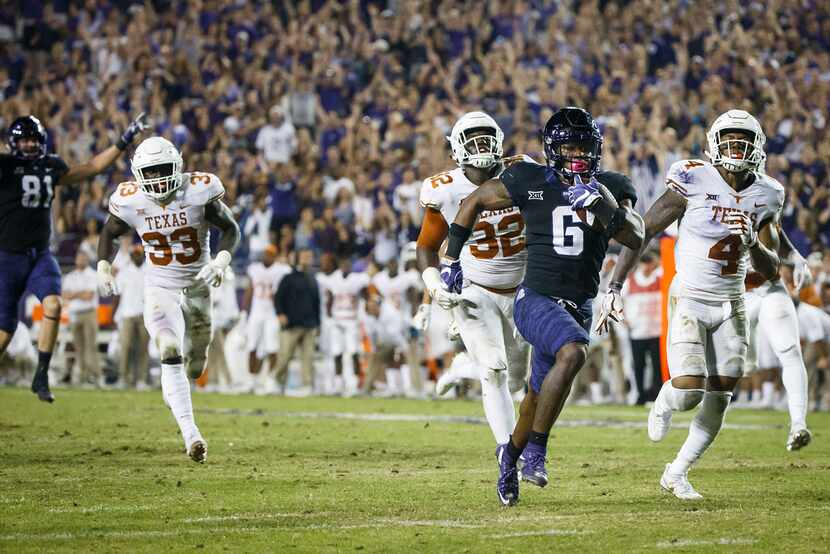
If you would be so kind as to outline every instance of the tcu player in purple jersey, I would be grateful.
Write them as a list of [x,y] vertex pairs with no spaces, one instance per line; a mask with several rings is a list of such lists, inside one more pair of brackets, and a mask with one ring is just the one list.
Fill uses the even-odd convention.
[[33,293],[43,303],[44,317],[38,341],[38,363],[31,388],[41,401],[54,402],[54,397],[49,389],[48,370],[58,331],[61,309],[61,274],[58,264],[48,249],[51,232],[51,208],[55,188],[82,182],[102,172],[111,165],[146,126],[143,112],[128,127],[116,143],[84,163],[71,168],[58,156],[47,153],[47,132],[39,120],[32,115],[16,118],[8,130],[9,153],[0,153],[0,354],[4,353],[16,328],[19,302],[26,291]]

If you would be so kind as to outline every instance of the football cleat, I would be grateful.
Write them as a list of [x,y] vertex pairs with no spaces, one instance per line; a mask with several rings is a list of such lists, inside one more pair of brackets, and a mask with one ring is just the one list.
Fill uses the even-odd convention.
[[207,446],[206,442],[202,439],[197,439],[189,446],[188,451],[188,456],[194,461],[198,463],[205,463],[207,456]]
[[[655,442],[661,441],[667,434],[671,427],[672,412],[670,408],[663,406],[659,396],[651,406],[648,417],[648,435],[650,439]],[[657,409],[661,409],[660,413]]]
[[52,403],[55,399],[50,390],[48,379],[48,371],[37,371],[34,376],[31,388],[33,393],[37,394],[39,400],[46,402]]
[[688,481],[688,472],[678,475],[673,474],[669,471],[671,464],[667,463],[663,474],[660,480],[660,484],[663,489],[670,492],[676,497],[682,500],[700,500],[704,497],[698,493]]
[[545,487],[548,483],[548,475],[545,466],[545,453],[541,449],[537,452],[531,448],[525,448],[522,456],[524,461],[521,473],[521,479],[539,487]]
[[500,444],[496,450],[496,455],[499,466],[499,477],[497,483],[497,492],[499,499],[504,506],[513,506],[519,501],[519,482],[516,461],[511,458],[507,452],[507,444]]
[[786,447],[788,451],[796,451],[810,444],[812,437],[811,433],[806,427],[792,432],[789,435]]

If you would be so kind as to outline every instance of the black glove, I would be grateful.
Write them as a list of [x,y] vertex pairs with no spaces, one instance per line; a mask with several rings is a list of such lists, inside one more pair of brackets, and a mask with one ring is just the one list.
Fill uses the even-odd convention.
[[147,129],[151,126],[145,121],[145,113],[141,112],[130,124],[121,136],[117,142],[116,145],[119,150],[124,151],[128,145],[132,143],[135,137],[146,129]]

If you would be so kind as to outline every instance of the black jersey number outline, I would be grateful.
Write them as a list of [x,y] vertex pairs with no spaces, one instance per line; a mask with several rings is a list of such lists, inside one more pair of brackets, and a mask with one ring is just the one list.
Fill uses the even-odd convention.
[[[24,208],[46,208],[50,207],[53,196],[52,175],[43,175],[42,178],[37,175],[23,175],[21,179],[22,194],[21,203]],[[41,182],[45,185],[45,195],[41,201],[43,189]]]

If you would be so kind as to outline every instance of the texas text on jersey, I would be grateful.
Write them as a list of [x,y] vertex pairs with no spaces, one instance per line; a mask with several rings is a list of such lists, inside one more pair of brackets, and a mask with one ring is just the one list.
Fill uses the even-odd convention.
[[[517,207],[510,207],[505,209],[482,212],[469,239],[465,244],[460,257],[465,276],[473,282],[488,287],[499,289],[513,289],[522,281],[527,255],[525,248],[525,224]],[[423,182],[420,197],[421,206],[438,210],[449,225],[454,220],[462,201],[478,188],[466,176],[461,167],[429,178]]]
[[[529,253],[525,281],[529,287],[541,294],[563,298],[580,304],[596,296],[599,283],[599,276],[610,237],[604,232],[579,218],[569,203],[567,191],[569,185],[561,182],[555,171],[539,164],[524,162],[519,162],[507,168],[500,178],[507,189],[513,202],[521,211],[527,230],[527,249]],[[628,177],[616,172],[605,171],[596,173],[596,179],[608,189],[619,203],[628,198],[633,205],[636,201],[636,193]]]
[[145,285],[165,288],[179,289],[191,286],[200,269],[210,261],[209,240],[210,234],[209,225],[205,218],[205,206],[224,196],[224,188],[218,177],[212,174],[195,172],[182,174],[183,186],[175,192],[172,200],[164,207],[140,193],[139,186],[134,182],[121,183],[110,198],[109,210],[112,215],[134,228],[142,240],[149,265]]
[[40,251],[47,249],[51,231],[51,206],[54,194],[54,187],[68,170],[67,164],[58,156],[48,155],[35,159],[24,159],[5,153],[0,155],[0,250],[11,252],[24,252],[32,249]]

